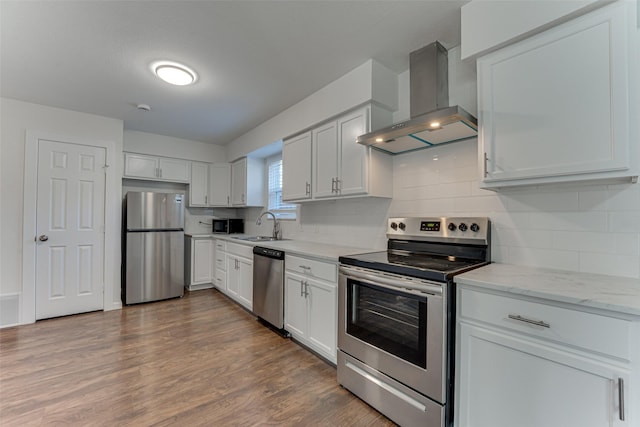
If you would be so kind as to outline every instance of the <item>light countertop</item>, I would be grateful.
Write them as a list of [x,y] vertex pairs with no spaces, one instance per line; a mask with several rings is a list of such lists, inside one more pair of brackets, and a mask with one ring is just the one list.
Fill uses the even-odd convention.
[[518,294],[525,295],[601,309],[640,316],[640,280],[636,279],[576,272],[494,263],[459,275],[454,278],[456,283],[471,285]]
[[374,252],[374,249],[361,248],[329,244],[298,240],[289,240],[267,241],[254,242],[237,239],[243,237],[250,235],[236,234],[231,235],[223,234],[207,234],[185,233],[186,236],[197,238],[213,238],[225,240],[229,242],[251,246],[258,246],[276,249],[284,251],[287,255],[296,255],[307,256],[337,262],[340,256],[354,254],[370,252]]

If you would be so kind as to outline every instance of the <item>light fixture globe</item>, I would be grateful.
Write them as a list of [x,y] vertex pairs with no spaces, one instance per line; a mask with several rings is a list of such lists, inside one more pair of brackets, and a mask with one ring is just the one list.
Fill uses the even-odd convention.
[[194,70],[182,64],[169,61],[156,61],[151,66],[152,71],[161,79],[166,82],[174,85],[183,86],[192,84],[197,81],[197,75]]

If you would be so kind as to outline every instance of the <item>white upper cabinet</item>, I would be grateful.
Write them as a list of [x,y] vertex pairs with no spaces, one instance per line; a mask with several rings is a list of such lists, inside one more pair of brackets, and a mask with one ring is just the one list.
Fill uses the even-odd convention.
[[558,24],[587,11],[601,0],[543,1],[536,0],[511,0],[509,1],[472,1],[462,6],[461,11],[461,55],[462,59],[485,54],[490,51],[541,31],[553,24]]
[[161,181],[180,182],[189,183],[190,169],[190,162],[185,160],[131,153],[124,153],[124,178],[130,178]]
[[208,206],[208,181],[209,165],[208,163],[192,162],[191,171],[191,178],[189,190],[189,206],[196,207],[202,206],[203,207]]
[[189,191],[189,206],[196,207],[221,207],[230,206],[230,165],[227,163],[216,163],[212,164],[199,162],[192,162],[191,171],[191,177]]
[[231,165],[227,163],[215,163],[210,165],[209,166],[209,192],[208,201],[211,206],[230,206],[231,174]]
[[313,197],[317,198],[334,197],[338,195],[337,190],[339,159],[338,126],[336,121],[332,121],[317,128],[312,131],[313,143]]
[[231,205],[237,207],[256,206],[256,207],[264,205],[263,195],[264,191],[264,160],[245,157],[236,161],[231,164]]
[[635,45],[626,2],[620,2],[600,9],[478,59],[479,147],[481,187],[490,189],[509,186],[630,177],[637,174],[635,160],[637,143],[630,144],[630,102],[637,102],[637,96],[631,96],[629,79],[635,69],[633,54]]
[[282,199],[288,201],[296,201],[311,199],[311,173],[312,151],[312,139],[311,132],[307,132],[283,142],[282,156],[283,160],[283,192]]
[[[371,111],[375,106],[362,108],[331,121],[322,124],[308,132],[285,141],[283,148],[283,201],[300,201],[364,196],[385,197],[392,197],[392,158],[388,155],[357,143],[355,138],[371,130]],[[376,112],[383,126],[388,124],[387,116],[382,110]]]

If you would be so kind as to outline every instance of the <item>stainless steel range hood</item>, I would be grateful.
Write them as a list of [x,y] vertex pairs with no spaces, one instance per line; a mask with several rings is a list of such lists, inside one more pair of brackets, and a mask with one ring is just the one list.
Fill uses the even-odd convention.
[[448,61],[446,49],[438,42],[434,42],[410,54],[410,105],[411,119],[358,137],[356,142],[366,145],[394,154],[425,148],[435,145],[469,139],[477,136],[477,119],[459,106],[449,106],[448,85]]

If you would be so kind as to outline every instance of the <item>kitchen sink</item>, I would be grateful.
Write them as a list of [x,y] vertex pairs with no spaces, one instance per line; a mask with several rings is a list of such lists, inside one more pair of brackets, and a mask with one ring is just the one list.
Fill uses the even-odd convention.
[[246,237],[233,237],[239,240],[249,241],[254,242],[267,241],[271,241],[286,240],[288,239],[278,239],[271,236],[250,236]]

